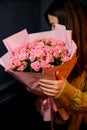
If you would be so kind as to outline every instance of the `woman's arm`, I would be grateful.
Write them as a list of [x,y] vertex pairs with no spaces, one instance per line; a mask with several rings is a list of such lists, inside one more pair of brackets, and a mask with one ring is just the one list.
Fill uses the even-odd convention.
[[[60,80],[47,80],[41,79],[38,83],[41,87],[41,88],[46,95],[54,97],[57,104],[60,105],[70,111],[73,112],[77,111],[82,112],[87,112],[87,93],[86,88],[87,90],[87,84],[86,73],[83,73],[81,77],[77,78],[78,79],[74,81],[73,84],[73,85],[68,82],[68,81],[64,79]],[[83,89],[84,88],[86,89]]]
[[[66,108],[66,109],[71,111],[72,112],[77,112],[75,111],[82,112],[87,112],[87,91],[82,91],[79,89],[73,86],[72,86],[66,79],[64,88],[60,96],[58,97],[56,96],[55,98],[56,102]],[[87,82],[85,85],[85,88],[87,88]]]

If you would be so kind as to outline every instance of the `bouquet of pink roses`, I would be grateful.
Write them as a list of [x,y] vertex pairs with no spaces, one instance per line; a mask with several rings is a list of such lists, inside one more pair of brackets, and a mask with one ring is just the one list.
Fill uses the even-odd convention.
[[[11,75],[22,83],[27,87],[30,92],[32,92],[40,97],[42,109],[41,108],[42,113],[44,116],[45,117],[44,120],[50,120],[50,109],[51,107],[54,111],[58,111],[58,109],[53,99],[46,96],[45,96],[40,88],[37,84],[37,83],[40,78],[53,79],[53,80],[56,79],[55,74],[56,71],[60,71],[58,72],[65,78],[67,78],[74,66],[75,66],[77,58],[76,57],[76,49],[77,49],[76,45],[72,39],[71,35],[71,31],[67,30],[66,30],[65,26],[57,24],[55,30],[53,31],[49,31],[37,33],[29,34],[28,33],[26,29],[15,34],[3,40],[4,43],[8,51],[5,55],[0,58],[0,64],[4,67],[7,72],[11,74]],[[62,113],[64,114],[60,113],[63,119],[67,118],[67,116],[66,112]],[[45,108],[44,110],[44,105],[48,105],[47,111]]]
[[18,71],[36,72],[41,72],[45,69],[51,68],[58,65],[63,64],[70,59],[70,55],[66,46],[64,42],[56,40],[53,38],[47,38],[45,39],[38,39],[32,42],[33,43],[28,43],[21,46],[15,49],[12,53],[13,54],[10,61],[9,65],[7,69]]

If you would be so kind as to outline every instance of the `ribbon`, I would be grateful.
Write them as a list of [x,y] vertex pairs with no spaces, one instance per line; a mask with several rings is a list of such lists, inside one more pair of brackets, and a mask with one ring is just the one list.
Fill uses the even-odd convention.
[[58,107],[55,102],[53,98],[51,97],[49,97],[45,99],[41,98],[40,97],[41,105],[41,113],[43,117],[43,120],[46,121],[51,121],[51,111],[53,110],[55,112],[59,112],[60,115],[63,120],[68,120],[69,118],[69,113],[63,108]]

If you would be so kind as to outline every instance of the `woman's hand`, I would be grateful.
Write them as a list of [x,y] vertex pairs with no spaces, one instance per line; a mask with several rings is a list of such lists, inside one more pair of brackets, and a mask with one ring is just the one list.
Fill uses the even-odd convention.
[[[48,80],[44,79],[40,79],[38,83],[38,86],[39,84],[44,93],[45,94],[49,96],[55,96],[59,95],[61,91],[63,88],[65,81],[64,79],[56,80],[50,80],[46,79]],[[58,76],[58,73],[57,74]]]

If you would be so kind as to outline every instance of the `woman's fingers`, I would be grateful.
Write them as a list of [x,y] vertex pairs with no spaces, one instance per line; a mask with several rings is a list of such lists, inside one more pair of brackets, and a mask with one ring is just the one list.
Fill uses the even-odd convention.
[[57,91],[52,89],[48,89],[43,87],[40,88],[43,90],[43,93],[49,96],[54,96],[58,94],[58,89]]
[[44,93],[45,94],[49,96],[55,96],[59,94],[64,84],[64,80],[52,80],[40,79],[38,83],[38,84],[43,91]]
[[64,77],[58,72],[60,71],[56,71],[56,75],[57,79],[64,79]]
[[37,83],[39,84],[41,89],[43,90],[44,94],[48,95],[49,96],[56,96],[60,91],[61,85],[59,84],[58,86],[58,84],[60,81],[59,82],[55,80],[54,83],[52,79],[52,83],[50,82],[51,83],[46,82],[49,80],[45,81],[47,80],[42,80]]
[[43,91],[43,93],[49,96],[55,96],[55,94]]
[[41,79],[38,81],[41,83],[49,84],[52,85],[56,83],[56,82],[57,81],[53,80]]
[[58,86],[58,81],[56,80],[48,80],[42,79],[40,80],[39,80],[38,84],[43,87],[48,89],[57,90],[59,85]]

